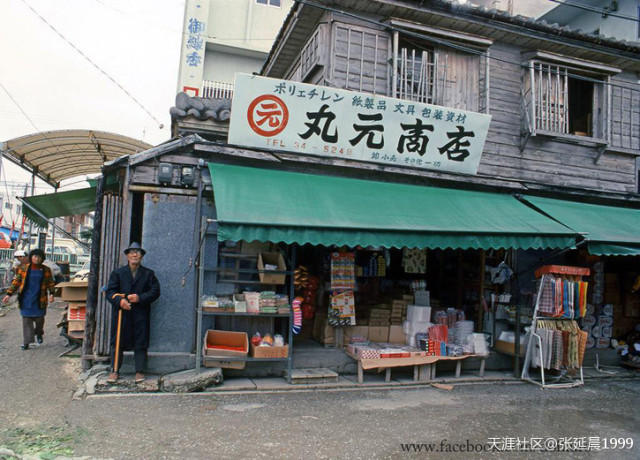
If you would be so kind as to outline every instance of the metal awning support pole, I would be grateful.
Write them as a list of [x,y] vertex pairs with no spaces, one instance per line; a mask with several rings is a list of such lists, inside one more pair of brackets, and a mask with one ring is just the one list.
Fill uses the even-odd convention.
[[[29,223],[28,240],[28,249],[30,252],[31,248],[32,225],[32,224],[31,220]],[[32,172],[31,183],[31,196],[35,195],[34,194],[35,184],[35,176],[34,172]],[[46,255],[46,237],[45,239],[45,248],[44,250]],[[53,257],[53,253],[52,251],[52,255]]]
[[106,180],[104,172],[97,183],[96,192],[96,202],[92,235],[92,240],[90,262],[90,268],[87,295],[85,322],[85,329],[82,350],[82,364],[83,370],[87,370],[92,366],[93,348],[96,322],[95,318],[100,286],[98,280],[100,261],[100,244],[102,236],[102,216],[104,185]]
[[[56,227],[54,224],[52,227],[52,232],[51,253],[51,257],[52,261],[54,259],[55,249],[55,231]],[[57,193],[58,189],[57,185],[54,190],[54,193]],[[46,236],[45,238],[45,252],[46,250]],[[54,223],[55,225],[55,217],[52,219]]]

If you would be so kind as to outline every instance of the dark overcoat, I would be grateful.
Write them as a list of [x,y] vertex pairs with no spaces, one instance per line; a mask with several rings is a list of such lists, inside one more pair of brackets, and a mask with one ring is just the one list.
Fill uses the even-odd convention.
[[139,266],[134,280],[129,266],[125,265],[113,271],[110,276],[106,292],[107,299],[113,306],[111,334],[111,346],[115,347],[118,313],[122,297],[114,297],[114,294],[138,294],[141,302],[132,304],[131,310],[122,310],[122,322],[121,327],[120,350],[147,350],[149,343],[149,330],[150,306],[160,295],[160,285],[153,271],[143,266]]

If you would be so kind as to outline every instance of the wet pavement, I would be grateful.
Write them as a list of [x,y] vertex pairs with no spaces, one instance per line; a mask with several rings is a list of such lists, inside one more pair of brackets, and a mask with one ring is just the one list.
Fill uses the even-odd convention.
[[[427,386],[386,388],[381,387],[314,389],[297,388],[293,391],[225,391],[180,395],[156,393],[94,395],[81,400],[71,400],[78,386],[79,362],[77,358],[57,357],[65,348],[65,340],[57,335],[55,324],[61,310],[49,309],[44,346],[23,352],[19,349],[21,334],[19,313],[14,309],[0,320],[0,446],[16,452],[45,452],[53,455],[82,456],[101,458],[367,458],[597,458],[640,459],[640,425],[640,378],[621,377],[589,379],[584,387],[548,390],[514,381],[456,384],[448,391]],[[531,446],[532,441],[535,448],[571,449],[591,447],[590,451],[572,451],[548,453],[517,451]],[[494,451],[478,453],[489,448]]]

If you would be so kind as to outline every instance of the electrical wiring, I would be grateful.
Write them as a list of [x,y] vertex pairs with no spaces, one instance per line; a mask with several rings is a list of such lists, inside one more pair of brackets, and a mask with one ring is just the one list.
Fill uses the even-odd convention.
[[81,50],[73,43],[68,39],[41,15],[25,0],[21,1],[43,22],[57,35],[70,46],[87,61],[121,90],[152,119],[158,124],[158,128],[162,129],[164,126],[147,108],[120,83],[103,69]]

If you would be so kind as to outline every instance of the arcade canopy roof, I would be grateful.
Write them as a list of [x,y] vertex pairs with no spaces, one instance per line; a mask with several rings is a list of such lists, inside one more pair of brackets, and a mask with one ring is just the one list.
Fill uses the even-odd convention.
[[133,154],[152,148],[150,144],[122,135],[105,132],[89,130],[59,130],[38,133],[20,137],[0,143],[0,150],[3,156],[55,187],[63,180],[82,175],[100,173],[104,163],[125,155]]

